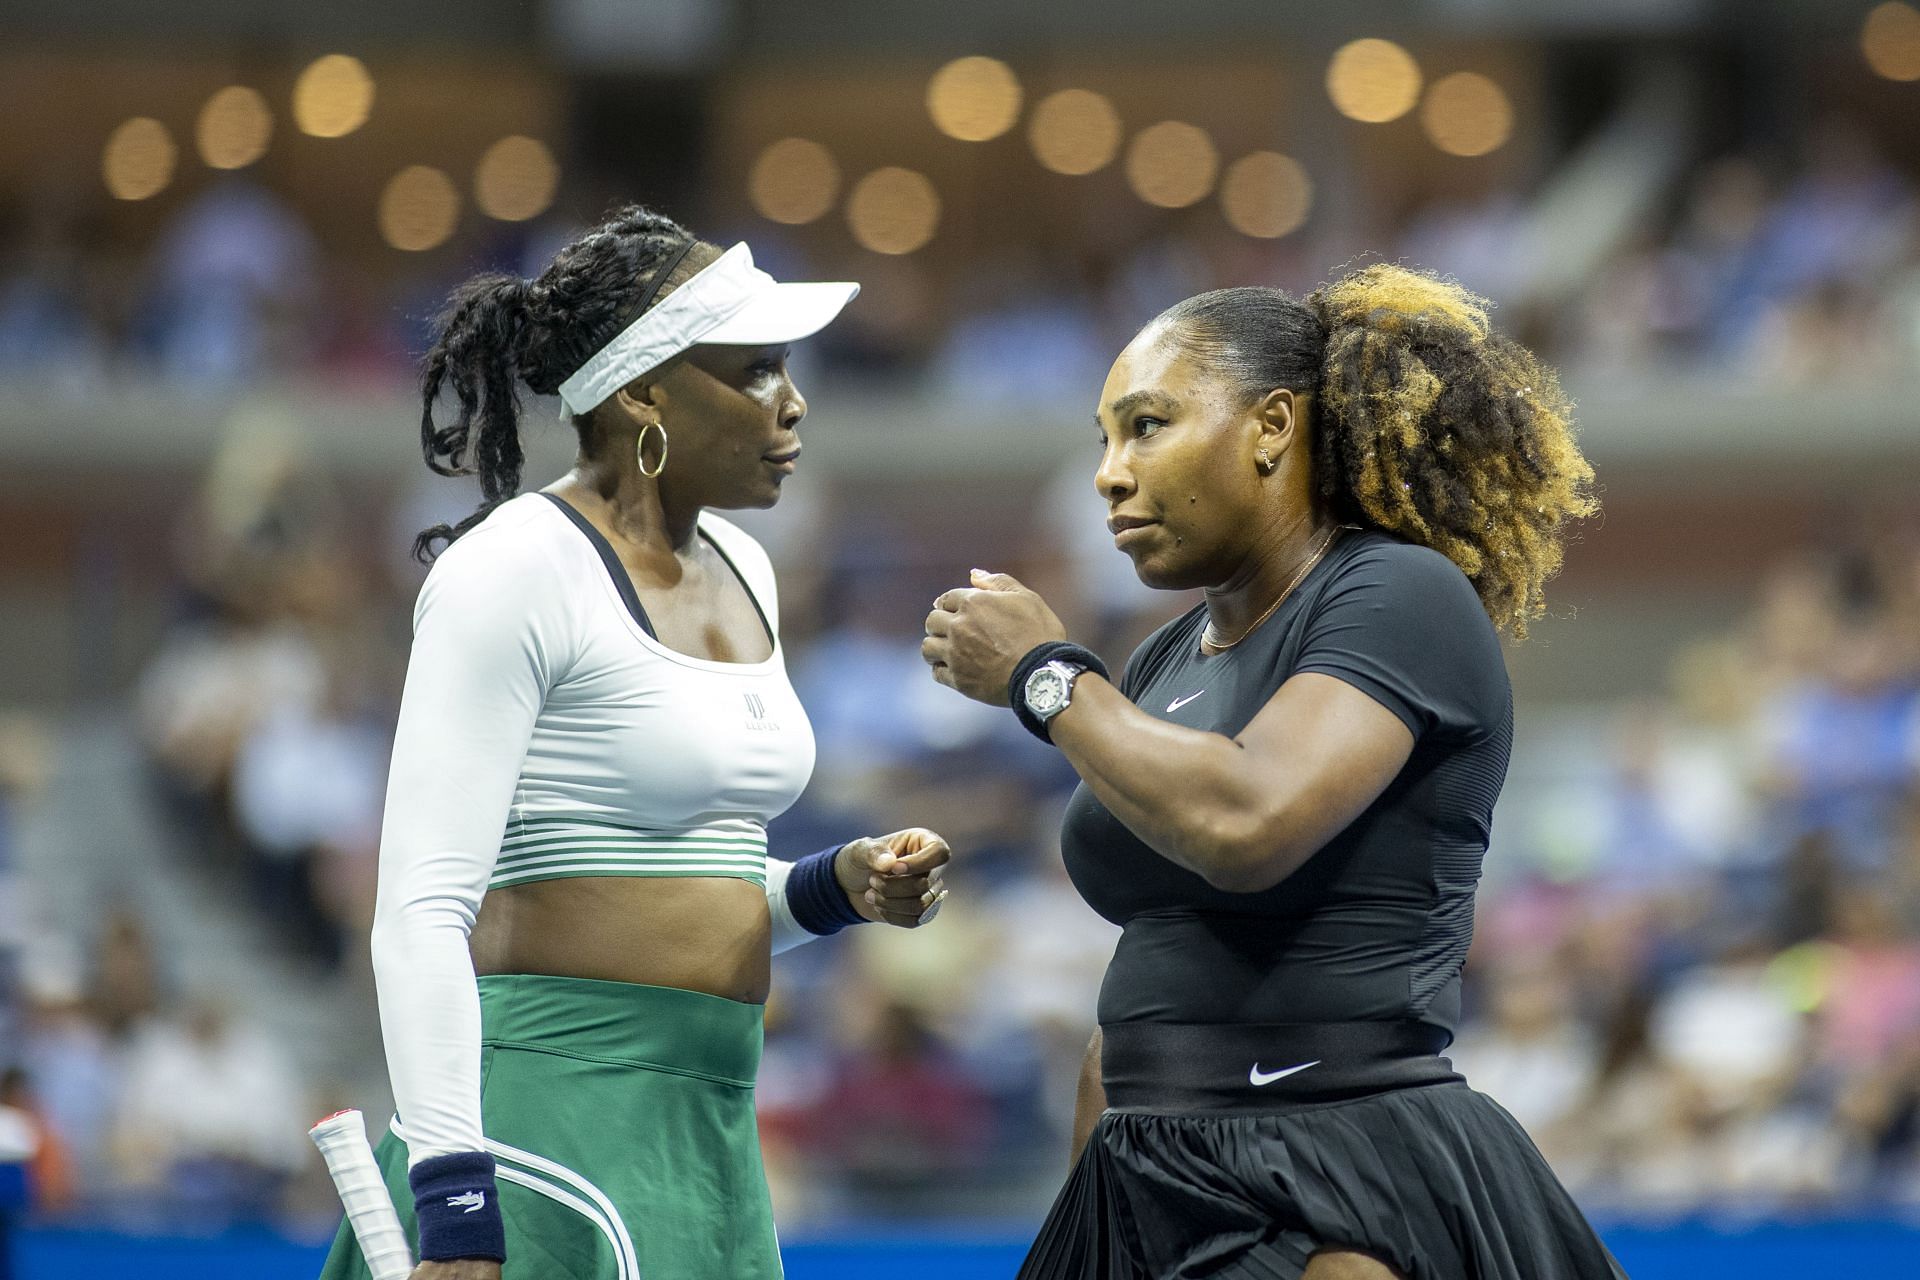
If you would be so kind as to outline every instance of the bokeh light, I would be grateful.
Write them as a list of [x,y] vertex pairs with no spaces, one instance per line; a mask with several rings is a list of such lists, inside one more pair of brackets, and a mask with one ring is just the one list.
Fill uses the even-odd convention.
[[1383,39],[1369,38],[1352,41],[1336,52],[1327,72],[1327,90],[1334,105],[1344,116],[1367,123],[1381,123],[1394,120],[1412,109],[1419,97],[1422,76],[1414,58],[1401,46]]
[[1218,170],[1218,152],[1205,130],[1181,121],[1164,121],[1142,130],[1131,143],[1126,160],[1127,178],[1136,194],[1150,204],[1170,208],[1186,207],[1202,199],[1212,190]]
[[1514,121],[1513,108],[1504,90],[1490,78],[1473,72],[1459,72],[1440,78],[1429,87],[1421,108],[1421,123],[1430,139],[1443,151],[1458,156],[1481,156],[1496,150],[1510,138]]
[[321,57],[307,67],[296,81],[293,98],[293,113],[297,126],[308,135],[326,138],[342,137],[361,127],[369,117],[374,99],[374,81],[364,64],[349,55],[333,54]]
[[937,230],[941,207],[937,191],[924,175],[904,168],[886,167],[868,174],[855,185],[848,198],[847,219],[856,241],[873,252],[892,255],[911,253],[925,245]]
[[1904,82],[1920,80],[1920,10],[1908,3],[1881,3],[1867,14],[1861,33],[1861,46],[1865,59],[1874,72],[1887,79]]
[[946,135],[964,141],[984,141],[1005,133],[1017,121],[1023,95],[1017,78],[1007,65],[993,58],[974,56],[957,59],[942,67],[929,81],[926,106],[936,126]]
[[547,145],[528,136],[511,135],[490,146],[476,166],[474,191],[476,203],[485,214],[500,221],[517,222],[533,218],[549,209],[558,187],[560,175],[559,165]]
[[1121,119],[1110,101],[1099,93],[1082,89],[1066,89],[1051,94],[1036,105],[1029,127],[1030,140],[1039,163],[1054,172],[1076,176],[1092,173],[1108,165],[1118,152],[1122,134]]
[[840,168],[824,145],[804,138],[788,137],[768,145],[754,161],[748,180],[749,196],[757,212],[770,220],[789,225],[801,225],[815,221],[830,210],[839,192],[841,179]]
[[1229,166],[1223,178],[1220,197],[1224,215],[1235,230],[1255,238],[1278,238],[1298,229],[1306,220],[1311,208],[1314,187],[1303,166],[1295,159],[1277,152],[1261,151],[1246,155]]
[[259,92],[243,86],[230,86],[215,93],[203,107],[197,122],[196,139],[201,156],[210,167],[222,170],[234,170],[250,165],[264,155],[272,135],[273,118],[267,102]]
[[456,186],[445,172],[429,166],[415,165],[401,170],[388,183],[379,201],[378,218],[381,234],[389,245],[400,250],[418,252],[438,247],[451,236],[458,218],[460,199]]
[[102,171],[106,187],[116,199],[134,201],[149,198],[165,188],[173,177],[177,160],[177,148],[169,132],[160,121],[146,117],[137,117],[120,124],[110,136],[103,150]]

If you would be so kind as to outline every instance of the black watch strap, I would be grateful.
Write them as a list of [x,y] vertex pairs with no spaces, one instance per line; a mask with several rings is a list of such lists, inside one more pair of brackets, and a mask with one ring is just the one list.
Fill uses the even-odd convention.
[[1083,646],[1067,641],[1045,642],[1033,648],[1017,663],[1009,680],[1008,692],[1010,705],[1023,726],[1040,739],[1051,744],[1050,728],[1027,708],[1025,698],[1025,684],[1034,671],[1049,662],[1058,661],[1070,663],[1110,680],[1108,670],[1097,654]]

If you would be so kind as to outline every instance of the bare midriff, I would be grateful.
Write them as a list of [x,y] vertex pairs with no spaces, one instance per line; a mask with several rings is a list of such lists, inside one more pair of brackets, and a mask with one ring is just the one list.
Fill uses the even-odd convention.
[[535,974],[628,982],[690,990],[748,1003],[765,1003],[770,985],[770,921],[764,889],[754,881],[722,877],[591,877],[547,880],[492,889],[487,893],[469,942],[478,975]]

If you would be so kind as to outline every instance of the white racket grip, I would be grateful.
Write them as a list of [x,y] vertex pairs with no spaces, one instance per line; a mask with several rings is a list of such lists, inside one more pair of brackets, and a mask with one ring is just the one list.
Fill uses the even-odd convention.
[[368,1142],[362,1112],[350,1108],[325,1118],[308,1132],[325,1161],[373,1280],[407,1280],[415,1266],[409,1245]]

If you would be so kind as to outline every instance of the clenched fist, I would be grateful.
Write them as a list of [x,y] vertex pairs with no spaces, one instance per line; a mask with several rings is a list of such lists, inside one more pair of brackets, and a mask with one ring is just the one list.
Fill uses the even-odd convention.
[[933,679],[974,699],[995,706],[1008,706],[1008,683],[1021,658],[1038,645],[1066,638],[1064,626],[1042,598],[1010,576],[974,569],[971,576],[972,587],[951,589],[939,596],[926,620],[922,656],[932,669]]
[[942,883],[942,869],[952,856],[945,839],[925,828],[911,828],[880,837],[861,837],[842,847],[835,857],[835,875],[856,913],[871,921],[913,928],[932,920],[947,892]]

